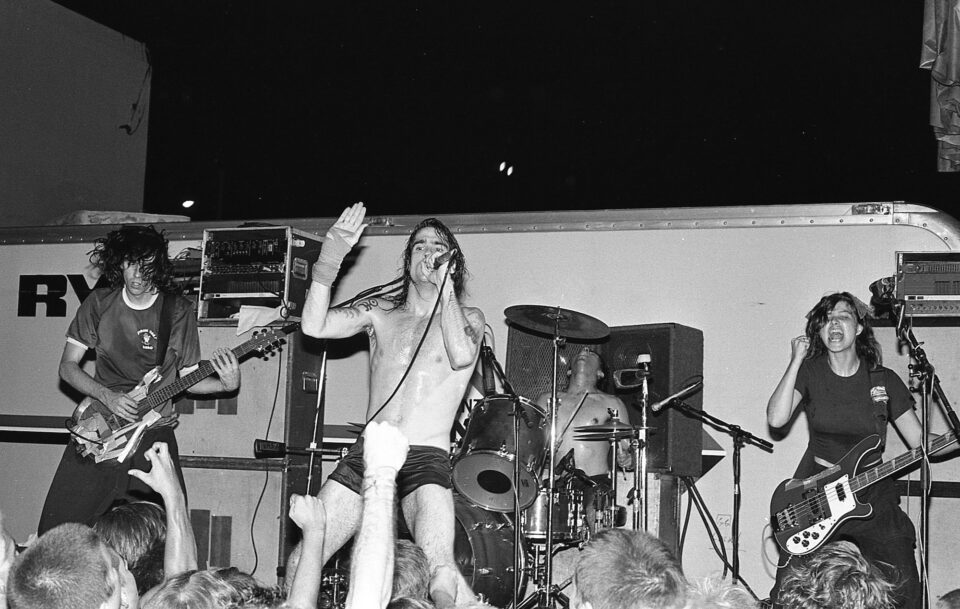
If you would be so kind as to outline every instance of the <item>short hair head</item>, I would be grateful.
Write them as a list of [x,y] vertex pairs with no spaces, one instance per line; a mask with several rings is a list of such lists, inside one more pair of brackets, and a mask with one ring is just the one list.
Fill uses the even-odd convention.
[[936,606],[937,609],[960,609],[960,587],[943,595],[938,598]]
[[836,292],[823,297],[806,315],[807,321],[805,333],[810,345],[807,357],[812,358],[824,353],[826,349],[819,337],[819,332],[829,321],[829,314],[841,303],[846,303],[855,314],[856,322],[864,328],[856,338],[855,345],[857,355],[866,360],[871,368],[882,365],[882,356],[881,349],[867,318],[869,310],[867,306],[849,292]]
[[130,571],[136,580],[139,594],[143,595],[146,591],[163,581],[164,557],[166,534],[166,522],[164,509],[155,503],[144,501],[138,501],[119,504],[98,518],[93,527],[103,541],[109,545],[126,560]]
[[392,593],[392,598],[403,597],[425,599],[429,598],[429,587],[431,575],[428,559],[422,549],[410,540],[399,539],[395,541],[394,562],[394,571]]
[[111,287],[119,287],[123,285],[123,262],[139,264],[142,277],[160,291],[170,293],[175,291],[173,276],[173,265],[169,258],[167,240],[163,233],[150,226],[127,225],[113,231],[95,241],[95,247],[90,253],[90,262],[99,269]]
[[895,586],[891,577],[864,557],[856,546],[848,541],[839,541],[826,544],[808,559],[797,561],[789,567],[781,585],[779,599],[783,606],[792,609],[893,609]]
[[679,563],[667,546],[660,540],[646,532],[621,529],[607,529],[602,531],[586,544],[578,557],[574,572],[576,591],[575,599],[579,604],[588,603],[595,609],[679,609],[684,606],[687,584]]
[[427,218],[416,225],[411,232],[406,243],[402,261],[403,267],[401,271],[403,279],[399,293],[392,299],[398,304],[402,305],[406,300],[412,280],[410,273],[410,264],[417,233],[424,228],[431,228],[435,230],[438,237],[446,244],[448,251],[456,248],[457,252],[452,257],[449,264],[451,269],[450,278],[453,282],[454,291],[458,298],[464,294],[467,273],[465,257],[455,236],[449,228],[436,218]]
[[213,570],[193,570],[184,572],[166,580],[141,605],[142,609],[223,609],[242,601],[239,592]]
[[116,570],[105,557],[106,547],[91,527],[75,523],[66,523],[53,528],[43,534],[16,559],[8,574],[7,601],[9,609],[97,609],[115,593],[120,581],[111,574]]
[[728,579],[714,576],[690,582],[687,601],[686,609],[755,609],[758,605],[749,592],[742,586]]

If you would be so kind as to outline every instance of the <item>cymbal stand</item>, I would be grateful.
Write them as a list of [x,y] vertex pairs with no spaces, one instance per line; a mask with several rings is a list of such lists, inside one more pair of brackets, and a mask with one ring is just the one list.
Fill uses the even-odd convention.
[[[647,531],[648,525],[647,470],[648,469],[646,431],[648,423],[649,387],[650,364],[651,358],[649,354],[641,354],[638,358],[639,374],[641,378],[641,428],[631,441],[634,463],[634,476],[633,529]],[[642,505],[642,519],[641,515],[639,501]]]
[[[549,412],[550,431],[548,445],[548,469],[547,527],[543,553],[544,559],[544,572],[542,585],[538,584],[537,589],[526,599],[516,606],[516,609],[528,609],[535,607],[542,609],[553,607],[556,600],[564,607],[568,607],[568,600],[558,589],[554,588],[552,579],[554,515],[555,485],[555,468],[557,441],[556,419],[558,395],[557,380],[559,369],[559,351],[565,342],[565,338],[561,337],[559,324],[562,317],[562,312],[559,306],[554,320],[551,394]],[[518,520],[515,526],[521,526]]]

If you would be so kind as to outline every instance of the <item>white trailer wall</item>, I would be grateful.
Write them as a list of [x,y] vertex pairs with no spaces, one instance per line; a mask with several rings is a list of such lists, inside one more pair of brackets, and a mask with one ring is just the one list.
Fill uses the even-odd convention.
[[[503,309],[514,304],[556,305],[596,317],[611,326],[674,322],[701,329],[704,335],[704,409],[713,415],[772,441],[765,419],[765,403],[788,363],[790,339],[803,332],[804,314],[824,293],[845,289],[869,301],[869,283],[896,272],[896,251],[949,251],[957,248],[957,221],[929,208],[899,203],[699,209],[636,210],[443,217],[457,233],[470,271],[469,302],[483,309],[495,335],[497,358],[504,362],[507,332]],[[73,297],[66,318],[17,318],[14,288],[20,274],[81,272],[90,237],[73,231],[66,244],[18,244],[8,234],[3,247],[0,338],[7,347],[0,414],[68,414],[73,405],[56,390],[56,368],[65,329],[78,301]],[[742,450],[743,505],[740,517],[740,573],[762,598],[771,586],[776,554],[767,533],[769,493],[793,471],[808,439],[802,416],[785,439],[775,441],[772,455],[748,445]],[[16,535],[23,536],[31,530],[61,449],[45,445],[0,443],[2,504]],[[365,234],[356,264],[341,278],[335,300],[395,277],[407,232],[419,217],[376,218]],[[326,424],[341,424],[362,419],[366,400],[367,356],[362,352],[329,362]],[[950,553],[960,540],[949,512],[955,512],[954,499],[935,499],[931,515],[931,592],[935,597],[955,587]],[[954,400],[960,385],[958,328],[943,326],[915,329],[949,399]],[[732,511],[732,441],[726,436],[711,430],[727,456],[698,481],[698,487],[714,516],[728,521]],[[695,513],[686,538],[683,566],[689,575],[697,577],[722,570]],[[908,358],[897,351],[892,328],[879,328],[886,364],[906,378]],[[195,225],[169,225],[170,235],[178,239],[171,252],[185,245],[198,245],[202,227]],[[955,461],[934,465],[934,479],[958,481],[960,468]],[[322,235],[331,220],[308,219],[287,223]],[[887,458],[904,451],[902,443],[891,433]],[[937,411],[931,422],[935,432],[946,429]],[[909,503],[910,515],[917,519],[916,501]]]

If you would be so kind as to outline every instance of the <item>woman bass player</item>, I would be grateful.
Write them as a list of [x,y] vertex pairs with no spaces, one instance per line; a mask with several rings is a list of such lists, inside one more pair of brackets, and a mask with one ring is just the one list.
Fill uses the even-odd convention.
[[[794,475],[794,479],[806,479],[835,466],[859,443],[873,434],[880,435],[880,449],[868,454],[860,464],[863,469],[879,463],[888,422],[892,422],[906,444],[913,448],[921,444],[921,425],[913,409],[914,401],[903,381],[891,370],[882,366],[880,348],[865,317],[866,306],[849,293],[841,292],[824,296],[808,314],[805,335],[793,339],[791,361],[767,404],[767,416],[770,427],[781,428],[790,422],[797,408],[802,405],[808,420],[810,436],[808,447]],[[858,546],[865,557],[891,565],[896,569],[898,607],[919,607],[922,596],[914,554],[915,532],[911,521],[901,509],[892,478],[887,477],[857,494],[860,502],[872,504],[872,514],[866,518],[853,518],[840,523],[830,539],[848,539]],[[791,556],[778,571],[771,597],[775,602],[785,570],[791,562],[809,558],[812,553]]]

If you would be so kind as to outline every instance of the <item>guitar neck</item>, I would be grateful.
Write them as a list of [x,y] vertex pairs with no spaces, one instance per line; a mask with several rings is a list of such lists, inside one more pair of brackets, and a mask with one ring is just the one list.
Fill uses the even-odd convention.
[[[147,396],[136,408],[140,416],[178,395],[215,372],[213,365],[207,360],[200,360],[197,369],[173,382],[158,389]],[[283,335],[295,328],[298,324],[291,324],[282,328],[272,330],[251,339],[235,347],[231,350],[238,360],[255,351],[262,349],[279,340]]]
[[[912,465],[923,458],[924,447],[920,446],[909,451],[889,461],[883,463],[854,477],[850,483],[851,489],[856,492],[869,486]],[[951,431],[935,438],[930,444],[927,452],[932,455],[958,441],[955,433]]]

